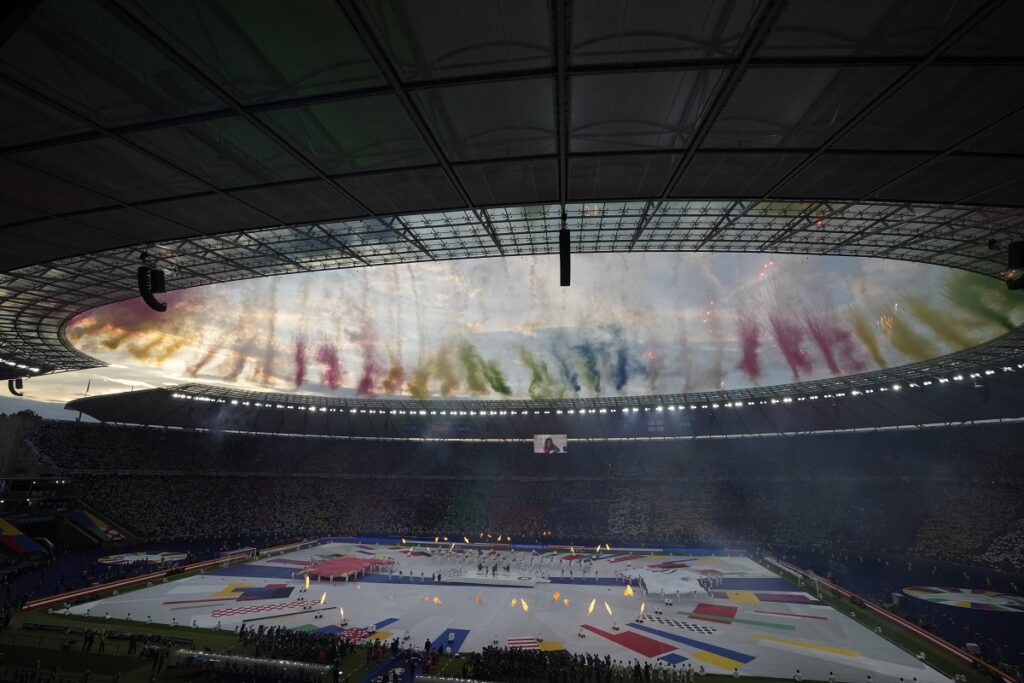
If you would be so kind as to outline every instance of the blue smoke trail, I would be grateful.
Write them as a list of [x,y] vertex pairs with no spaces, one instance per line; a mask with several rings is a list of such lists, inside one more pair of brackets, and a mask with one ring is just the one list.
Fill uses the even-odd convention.
[[581,390],[578,373],[573,369],[565,355],[561,353],[554,343],[551,347],[551,353],[555,361],[561,379],[577,393]]

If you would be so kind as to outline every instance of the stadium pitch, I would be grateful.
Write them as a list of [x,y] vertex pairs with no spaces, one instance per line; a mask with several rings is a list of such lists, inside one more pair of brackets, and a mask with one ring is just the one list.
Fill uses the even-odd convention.
[[[491,645],[596,654],[625,662],[636,660],[656,666],[702,668],[709,673],[792,678],[798,669],[803,680],[864,680],[943,681],[945,676],[824,602],[745,557],[662,555],[623,551],[510,551],[487,548],[365,544],[329,542],[73,606],[68,612],[92,617],[232,630],[262,626],[334,633],[353,642],[400,639],[411,647],[432,646],[456,654],[477,651]],[[374,564],[377,570],[331,581],[318,577],[327,562],[334,568]]]

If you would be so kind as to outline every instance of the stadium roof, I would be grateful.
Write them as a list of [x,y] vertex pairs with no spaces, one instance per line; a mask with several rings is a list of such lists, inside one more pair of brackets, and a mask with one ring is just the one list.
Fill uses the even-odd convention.
[[[563,209],[578,251],[756,251],[873,256],[943,264],[995,275],[1002,269],[1006,244],[1024,230],[1024,4],[973,0],[938,10],[931,1],[825,3],[814,0],[728,0],[712,1],[546,0],[418,2],[364,0],[312,1],[301,4],[204,2],[188,6],[144,0],[21,0],[4,6],[0,31],[0,359],[45,371],[100,365],[67,345],[62,325],[78,311],[134,295],[134,272],[141,244],[168,270],[169,289],[273,274],[415,261],[554,252]],[[996,347],[1001,358],[1017,357],[1017,332]]]

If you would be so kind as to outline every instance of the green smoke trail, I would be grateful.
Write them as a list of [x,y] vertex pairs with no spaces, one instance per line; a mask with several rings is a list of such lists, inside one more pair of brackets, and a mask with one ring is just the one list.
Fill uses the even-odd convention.
[[916,331],[905,319],[898,316],[892,316],[889,339],[894,348],[898,350],[914,361],[928,360],[940,354],[937,347],[928,339]]
[[501,395],[507,396],[511,395],[512,391],[508,384],[504,374],[500,368],[496,360],[482,362],[482,367],[484,375],[492,389],[497,393]]
[[1000,281],[973,273],[964,271],[957,271],[950,274],[944,285],[945,296],[948,301],[976,319],[995,325],[1005,331],[1011,331],[1016,325],[1006,312],[1008,303],[1011,311],[1020,305],[1019,301],[1015,302],[1004,295],[1009,292]]
[[467,388],[472,395],[483,395],[489,392],[483,372],[481,356],[474,346],[466,340],[461,340],[455,353],[465,375]]
[[872,359],[879,368],[883,368],[887,367],[887,363],[882,353],[871,322],[865,317],[863,313],[857,310],[852,310],[850,316],[851,326],[856,336],[860,341],[868,352]]
[[938,338],[954,350],[966,348],[976,345],[978,342],[969,335],[964,333],[961,325],[956,320],[952,319],[945,313],[938,310],[922,298],[918,297],[912,297],[906,301],[907,310],[919,321],[931,329]]
[[546,363],[535,358],[531,352],[525,347],[520,347],[520,358],[524,365],[529,369],[531,376],[528,392],[531,399],[536,399],[563,398],[566,390],[558,387]]

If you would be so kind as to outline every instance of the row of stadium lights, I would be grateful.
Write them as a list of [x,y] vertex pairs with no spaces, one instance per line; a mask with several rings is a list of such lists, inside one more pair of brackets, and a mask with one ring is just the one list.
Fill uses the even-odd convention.
[[17,362],[2,358],[0,358],[0,364],[5,365],[37,374],[41,371],[39,367],[32,367],[22,363]]
[[[347,409],[348,413],[404,415],[486,416],[567,414],[571,415],[602,414],[619,412],[624,413],[676,411],[686,411],[687,405],[658,406],[653,407],[593,408],[542,410],[472,410],[466,411],[450,410]],[[854,397],[878,392],[899,391],[904,388],[900,383],[873,389],[856,390],[818,395],[764,399],[756,401],[739,401],[705,404],[689,404],[689,410],[728,408],[740,408],[744,406],[788,404],[812,400],[839,398],[849,395]],[[229,400],[174,392],[172,398],[262,408],[289,409],[313,412],[347,412],[344,408],[331,408],[324,406],[299,406],[287,404],[256,402],[234,399]],[[917,388],[940,384],[963,381],[966,376],[958,374],[949,378],[908,383],[907,388]],[[997,371],[989,369],[982,372],[970,373],[966,378],[973,379],[994,375]],[[1011,372],[1015,369],[1005,365],[1002,372]],[[1024,369],[1024,363],[1017,363],[1017,369]]]

